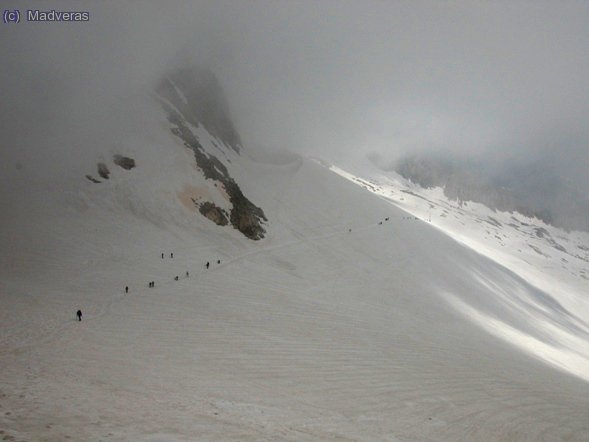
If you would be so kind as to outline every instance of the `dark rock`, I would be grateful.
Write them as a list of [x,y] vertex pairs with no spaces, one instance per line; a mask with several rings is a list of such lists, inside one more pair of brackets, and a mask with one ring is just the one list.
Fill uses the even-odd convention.
[[[169,101],[180,113],[184,120],[197,126],[201,124],[206,128],[208,132],[219,139],[236,152],[239,153],[241,146],[241,141],[229,115],[229,108],[221,87],[215,75],[210,70],[194,68],[183,68],[171,72],[157,84],[156,91],[159,95]],[[185,97],[181,97],[176,88],[180,90]]]
[[89,180],[94,183],[100,183],[102,182],[96,179],[90,175],[85,175],[85,177]]
[[223,210],[211,202],[208,201],[200,204],[199,209],[200,213],[218,225],[224,226],[228,224],[228,220]]
[[105,163],[98,163],[97,166],[98,175],[105,179],[109,179],[110,172]]
[[[224,164],[216,156],[209,154],[205,154],[205,150],[190,129],[181,115],[164,101],[159,102],[168,114],[168,121],[176,126],[171,128],[171,132],[183,140],[186,146],[193,151],[197,165],[202,171],[205,177],[222,183],[228,195],[233,206],[229,218],[230,223],[238,230],[247,237],[254,240],[258,240],[264,237],[265,230],[261,224],[267,220],[263,211],[246,198],[238,185],[230,175]],[[210,214],[216,218],[218,215]],[[199,210],[203,213],[200,205]]]
[[113,156],[113,162],[124,169],[129,170],[135,167],[136,167],[135,160],[131,158],[120,155],[119,156],[118,154]]

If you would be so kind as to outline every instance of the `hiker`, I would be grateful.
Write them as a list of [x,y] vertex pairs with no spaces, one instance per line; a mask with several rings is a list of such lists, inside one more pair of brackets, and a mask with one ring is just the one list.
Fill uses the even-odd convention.
[[350,234],[352,231],[352,229],[349,229]]
[[161,253],[161,259],[164,259],[164,253]]
[[82,314],[81,310],[78,310],[76,314],[79,322],[80,321],[82,320]]
[[177,276],[175,276],[174,280],[177,281],[179,280],[179,277]]
[[382,221],[378,223],[380,224],[378,225],[382,225]]
[[208,261],[206,264],[206,268],[208,269],[210,264]]
[[125,288],[125,293],[128,293],[129,289],[129,288],[127,285]]
[[172,254],[171,252],[170,257],[173,258],[173,253]]
[[186,272],[186,278],[190,277],[189,276],[189,272],[187,270]]
[[386,216],[385,221],[389,221],[389,217],[387,217]]
[[222,262],[219,260],[217,260],[217,264],[220,264]]

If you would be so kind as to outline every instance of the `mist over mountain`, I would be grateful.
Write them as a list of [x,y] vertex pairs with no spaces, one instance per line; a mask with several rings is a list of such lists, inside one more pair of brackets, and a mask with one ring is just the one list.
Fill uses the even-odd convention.
[[[552,440],[587,441],[589,401],[589,233],[563,230],[543,221],[571,229],[587,228],[589,183],[589,2],[474,2],[335,0],[197,0],[184,2],[27,0],[26,4],[7,1],[0,29],[0,129],[0,438],[5,440],[228,441],[461,441]],[[6,22],[7,11],[23,8],[88,12],[85,22]]]
[[[54,8],[66,10],[81,8],[90,11],[90,21],[66,26],[24,25],[1,27],[3,62],[0,78],[4,92],[0,123],[4,128],[0,150],[0,176],[3,199],[11,199],[25,188],[20,178],[46,183],[78,172],[74,159],[92,161],[106,133],[124,132],[126,124],[115,109],[131,95],[150,89],[168,70],[194,63],[212,70],[231,105],[231,119],[243,145],[310,154],[335,162],[377,151],[394,158],[434,151],[443,156],[466,158],[482,155],[497,168],[484,175],[514,181],[525,171],[542,170],[541,176],[563,183],[556,188],[537,179],[505,186],[530,201],[543,198],[549,186],[551,199],[577,200],[589,191],[589,133],[586,122],[589,111],[589,57],[584,56],[589,45],[589,8],[585,2],[453,4],[434,2],[343,2],[333,0],[285,2],[258,0],[245,2],[201,0],[164,5],[147,2],[139,8],[128,2],[57,1]],[[589,216],[583,201],[561,214],[572,218],[571,226],[581,225]],[[27,7],[44,9],[46,2],[31,0]]]
[[[171,126],[171,133],[180,138],[186,147],[193,152],[197,168],[202,174],[205,180],[212,180],[231,205],[225,210],[216,206],[214,202],[209,200],[201,201],[189,196],[202,214],[219,225],[226,225],[229,221],[232,226],[251,239],[257,240],[264,238],[265,230],[262,225],[267,219],[262,209],[251,202],[243,193],[239,185],[230,174],[228,167],[232,161],[223,150],[222,145],[240,155],[241,141],[229,115],[229,108],[222,90],[214,74],[207,69],[186,67],[173,70],[158,82],[156,88],[157,96]],[[212,142],[222,155],[212,153],[204,148],[201,138],[194,129],[198,129],[202,125],[208,135],[218,140]],[[221,161],[219,157],[224,158],[226,162]]]
[[223,141],[239,154],[242,142],[235,128],[230,116],[228,104],[220,84],[214,73],[207,68],[187,67],[180,67],[159,80],[156,86],[156,91],[163,97],[167,98],[182,114],[187,121],[195,125],[203,124],[209,133]]
[[589,231],[589,200],[586,193],[568,176],[564,167],[558,167],[558,159],[548,155],[527,161],[520,159],[499,160],[483,155],[468,158],[458,155],[422,153],[403,156],[395,161],[386,161],[378,154],[368,155],[371,162],[383,170],[392,170],[424,188],[442,187],[447,197],[453,200],[479,202],[493,209],[512,212],[516,211],[524,215],[537,218],[549,224],[569,230],[578,230]]

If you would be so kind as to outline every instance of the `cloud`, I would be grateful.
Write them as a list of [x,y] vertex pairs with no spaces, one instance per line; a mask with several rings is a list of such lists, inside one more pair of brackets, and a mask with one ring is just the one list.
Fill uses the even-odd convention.
[[[589,114],[589,4],[582,2],[458,2],[306,1],[252,0],[160,3],[134,1],[52,2],[50,7],[59,10],[88,10],[90,23],[26,23],[0,26],[3,94],[0,124],[10,130],[2,132],[0,157],[3,177],[13,174],[15,161],[44,163],[63,154],[70,157],[81,148],[71,141],[101,132],[90,124],[91,120],[108,126],[107,110],[112,102],[148,87],[169,66],[185,63],[206,65],[216,72],[226,92],[235,121],[246,145],[297,150],[339,160],[376,151],[392,158],[414,151],[430,151],[457,156],[486,155],[493,159],[533,161],[559,154],[558,173],[587,188],[586,171],[589,131],[586,121]],[[25,7],[47,9],[47,2],[30,2]],[[6,4],[7,8],[23,7],[23,3]]]

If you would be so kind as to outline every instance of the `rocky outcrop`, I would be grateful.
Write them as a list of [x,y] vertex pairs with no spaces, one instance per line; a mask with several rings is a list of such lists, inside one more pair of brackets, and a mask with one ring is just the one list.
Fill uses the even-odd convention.
[[209,219],[217,224],[217,225],[224,226],[228,224],[228,220],[226,215],[224,211],[213,203],[208,201],[203,203],[199,207],[199,212]]
[[90,181],[94,183],[100,183],[102,182],[96,179],[90,175],[85,175],[86,178]]
[[97,165],[97,169],[98,175],[104,179],[109,179],[110,172],[107,166],[103,163],[98,163]]
[[250,239],[257,240],[264,238],[265,230],[262,225],[261,220],[267,220],[262,209],[256,206],[252,203],[244,196],[239,187],[232,179],[229,183],[225,183],[226,190],[230,198],[233,208],[230,215],[230,220],[232,225]]
[[161,104],[167,113],[168,120],[172,125],[171,132],[183,140],[186,147],[190,148],[194,154],[197,165],[202,171],[205,177],[222,183],[230,200],[232,207],[229,219],[231,225],[247,237],[253,240],[258,240],[264,238],[265,231],[263,224],[267,219],[262,209],[253,204],[243,193],[238,185],[230,175],[226,167],[218,158],[206,152],[196,137],[192,132],[181,115],[165,102],[161,100]]
[[484,165],[471,162],[447,159],[442,157],[419,155],[411,155],[399,159],[394,166],[394,170],[405,178],[424,188],[441,187],[448,198],[457,202],[471,201],[481,203],[492,209],[511,212],[515,211],[529,217],[535,217],[549,224],[553,222],[551,213],[545,209],[535,210],[529,205],[521,205],[522,198],[515,192],[505,187],[494,184],[484,173]]
[[258,240],[264,238],[265,230],[260,224],[257,216],[251,212],[245,211],[240,211],[232,210],[231,215],[231,221],[232,225],[247,237],[253,240]]
[[[208,132],[219,139],[230,148],[239,154],[241,146],[240,138],[229,117],[227,105],[218,82],[211,72],[192,69],[183,69],[171,73],[158,83],[156,90],[159,102],[165,111],[173,134],[183,140],[185,146],[192,150],[197,166],[202,172],[205,178],[221,182],[232,206],[229,216],[229,223],[247,237],[253,240],[264,238],[265,230],[263,225],[267,219],[262,209],[251,202],[243,193],[235,180],[231,177],[227,168],[218,158],[205,150],[190,128],[189,123],[195,126],[203,125]],[[219,225],[223,220],[224,212],[212,203],[205,203],[199,206],[199,212]]]
[[113,162],[117,165],[126,170],[128,170],[132,169],[136,167],[135,160],[131,158],[120,155],[119,156],[118,154],[113,156]]
[[229,108],[221,87],[213,73],[205,69],[185,68],[172,71],[156,85],[156,92],[174,106],[186,121],[196,126],[203,125],[210,134],[216,137],[239,154],[241,147],[241,141],[238,133],[233,124],[229,114]]

